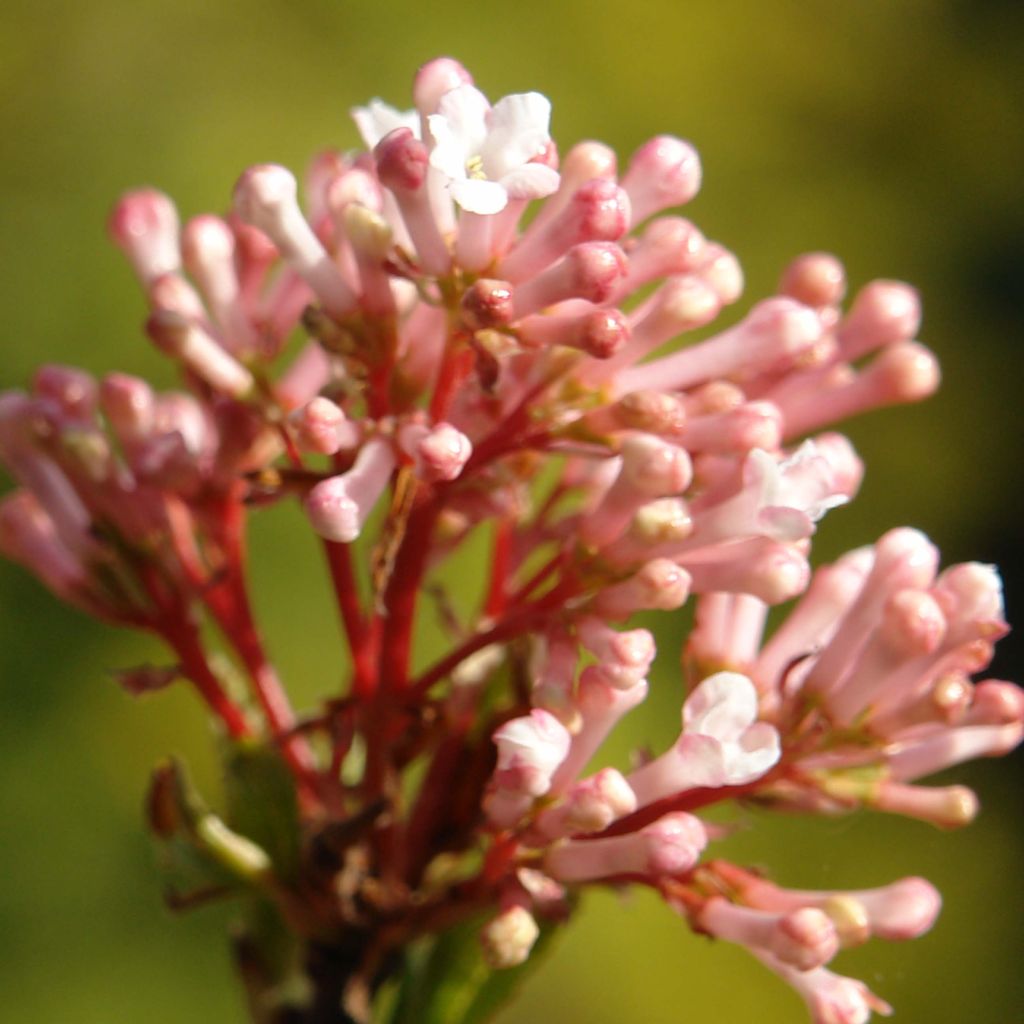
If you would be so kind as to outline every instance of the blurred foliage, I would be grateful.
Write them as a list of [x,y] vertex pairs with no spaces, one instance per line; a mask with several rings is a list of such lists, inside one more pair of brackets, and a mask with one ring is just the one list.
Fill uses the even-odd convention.
[[[624,154],[657,131],[690,137],[702,152],[706,184],[690,213],[703,230],[739,253],[753,298],[769,293],[786,260],[803,250],[826,247],[845,258],[853,285],[885,275],[917,283],[926,301],[924,339],[942,357],[947,385],[923,407],[880,413],[848,428],[869,467],[861,498],[822,524],[819,560],[905,521],[928,530],[950,560],[980,558],[1003,565],[1011,621],[1024,617],[1019,517],[1024,246],[1024,6],[1009,0],[689,0],[571,0],[494,5],[333,0],[135,0],[5,0],[0,18],[0,247],[5,329],[0,385],[21,386],[40,359],[147,374],[166,384],[172,376],[138,333],[142,299],[101,229],[112,198],[128,187],[151,182],[176,197],[184,215],[225,207],[234,178],[246,164],[270,159],[298,168],[321,146],[357,144],[346,109],[375,95],[405,105],[414,67],[443,52],[461,58],[492,97],[535,87],[553,98],[556,139],[601,138]],[[216,907],[168,921],[139,810],[151,766],[168,752],[185,757],[204,792],[216,791],[209,730],[197,705],[182,688],[133,702],[110,681],[109,669],[160,658],[146,640],[98,627],[54,602],[19,571],[0,565],[0,766],[5,828],[0,850],[0,1001],[6,1018],[46,1024],[242,1022],[242,997],[229,972],[224,911]],[[1022,836],[1018,758],[957,772],[982,792],[987,811],[973,828],[950,836],[901,820],[779,820],[740,811],[728,850],[794,885],[872,885],[906,874],[926,874],[946,895],[946,910],[933,934],[909,946],[866,948],[843,960],[896,1006],[900,1020],[1019,1020],[1024,995],[1019,969]],[[503,1024],[563,1018],[597,1024],[801,1019],[793,995],[741,952],[697,938],[647,895],[593,897]],[[301,704],[336,691],[343,667],[323,570],[292,509],[277,509],[255,526],[257,592],[272,648]],[[680,688],[671,668],[682,633],[677,621],[661,623],[664,667],[651,701],[618,746],[665,742],[676,732]],[[994,674],[1021,679],[1024,657],[1011,636]],[[460,576],[476,572],[472,552],[461,559]]]

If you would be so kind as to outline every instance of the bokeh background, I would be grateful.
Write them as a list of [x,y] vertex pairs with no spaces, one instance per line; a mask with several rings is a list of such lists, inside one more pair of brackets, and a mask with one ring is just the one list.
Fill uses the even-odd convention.
[[[843,256],[855,286],[874,276],[906,278],[921,287],[927,312],[922,337],[942,358],[946,382],[939,396],[919,407],[877,414],[848,427],[869,468],[860,499],[823,522],[816,549],[822,560],[904,522],[925,528],[950,561],[977,558],[1003,565],[1011,621],[1024,619],[1021,512],[1024,229],[1024,6],[1012,0],[573,0],[467,4],[328,0],[5,0],[0,18],[0,278],[3,299],[0,385],[21,386],[41,359],[171,378],[137,329],[144,310],[129,273],[102,233],[112,198],[127,188],[152,182],[176,197],[184,215],[224,208],[237,173],[248,163],[271,160],[300,168],[319,147],[358,142],[345,112],[374,95],[405,106],[414,68],[443,52],[463,60],[491,96],[538,88],[554,101],[553,132],[564,148],[582,137],[602,138],[625,155],[653,133],[672,132],[693,140],[703,155],[706,186],[688,212],[704,231],[737,251],[748,274],[748,302],[771,292],[784,263],[802,250],[827,248]],[[185,755],[205,789],[216,791],[209,732],[185,691],[133,702],[111,683],[109,669],[159,656],[144,640],[100,627],[59,605],[16,568],[4,564],[0,580],[0,1017],[36,1024],[241,1023],[244,1018],[222,938],[230,913],[217,907],[177,918],[164,911],[139,811],[149,768],[168,751]],[[857,887],[922,873],[944,890],[947,908],[932,934],[907,946],[870,946],[838,961],[896,1004],[899,1021],[1004,1024],[1024,1018],[1021,953],[1024,842],[1018,757],[954,772],[980,791],[985,810],[973,828],[949,836],[921,824],[871,817],[814,822],[744,814],[728,851],[791,885]],[[587,901],[577,923],[501,1022],[786,1022],[802,1020],[797,998],[740,951],[692,937],[674,915],[647,898],[600,894]],[[256,530],[256,573],[272,646],[300,701],[310,702],[336,686],[340,653],[315,549],[286,508],[269,514]],[[667,743],[677,730],[678,683],[668,670],[628,739]],[[1020,643],[1003,646],[994,675],[1024,678]],[[660,627],[670,663],[683,631],[676,621]]]

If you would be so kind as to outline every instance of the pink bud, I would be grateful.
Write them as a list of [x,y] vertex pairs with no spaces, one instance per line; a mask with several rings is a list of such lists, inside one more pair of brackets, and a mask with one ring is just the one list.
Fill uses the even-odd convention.
[[905,588],[922,589],[932,582],[938,562],[938,552],[925,535],[915,530],[903,528],[889,531],[875,545],[873,565],[861,591],[839,626],[830,642],[821,653],[805,683],[807,691],[821,694],[838,691],[854,660],[875,629],[886,602],[895,591]]
[[564,882],[581,882],[621,875],[640,875],[657,877],[684,873],[695,865],[707,843],[707,833],[700,819],[685,813],[679,812],[667,815],[638,832],[600,839],[571,840],[550,849],[544,861],[544,870],[551,876]]
[[149,384],[142,379],[112,372],[103,379],[100,390],[100,405],[104,415],[122,444],[130,444],[147,436],[153,429],[155,418],[155,396]]
[[782,428],[782,415],[776,406],[768,402],[748,402],[726,412],[689,418],[681,429],[680,442],[691,452],[701,451],[745,453],[754,448],[770,451],[777,450],[781,442]]
[[906,658],[934,652],[942,641],[946,630],[946,620],[937,602],[927,593],[907,588],[894,592],[888,599],[883,610],[880,632],[883,639],[893,651]]
[[846,288],[846,280],[843,265],[836,257],[828,253],[812,252],[797,257],[785,270],[780,285],[780,293],[791,297],[808,306],[815,307],[836,306],[843,300]]
[[241,305],[241,287],[236,268],[235,247],[235,236],[225,221],[210,214],[190,219],[183,234],[183,255],[187,269],[199,286],[230,347],[235,350],[242,348],[253,349],[257,343],[254,331]]
[[0,498],[0,551],[6,557],[20,564],[33,573],[57,595],[67,600],[74,600],[75,591],[83,585],[85,578],[83,566],[62,541],[50,517],[29,491],[20,490]]
[[995,639],[1006,633],[1001,580],[997,570],[992,566],[976,563],[964,563],[947,568],[939,577],[932,592],[950,621],[950,644],[960,644],[979,639]]
[[921,820],[945,829],[959,828],[969,824],[976,816],[979,806],[977,798],[973,791],[963,786],[933,787],[910,785],[898,782],[884,782],[869,800],[869,805],[879,810]]
[[582,299],[598,304],[606,300],[626,273],[627,261],[623,252],[616,244],[591,242],[575,246],[558,262],[543,272],[519,285],[514,292],[514,318],[518,319],[567,299]]
[[801,971],[783,963],[771,955],[755,951],[755,955],[792,986],[805,1002],[812,1016],[812,1024],[867,1024],[873,1011],[884,1016],[892,1014],[892,1008],[873,993],[861,981],[835,974],[823,966],[807,971]]
[[154,310],[163,310],[172,312],[207,327],[209,326],[207,312],[202,300],[195,288],[179,274],[171,273],[156,278],[149,284],[147,296],[150,306]]
[[628,435],[623,443],[619,474],[598,505],[583,519],[580,529],[580,536],[584,543],[597,547],[605,545],[622,533],[639,507],[651,499],[679,493],[688,486],[692,477],[692,467],[689,457],[683,449],[648,434]]
[[[627,352],[630,362],[635,362],[665,342],[684,332],[696,329],[711,322],[721,310],[722,302],[716,291],[699,275],[684,275],[669,279],[655,291],[649,299],[630,314],[633,340]],[[624,365],[628,360],[622,359]]]
[[108,230],[115,243],[124,251],[140,281],[145,285],[164,274],[176,272],[180,266],[180,255],[178,238],[179,224],[177,212],[171,200],[164,194],[152,189],[143,189],[124,195],[114,208],[108,222]]
[[677,395],[658,391],[642,390],[625,396],[609,408],[613,422],[619,429],[626,428],[660,436],[682,437],[687,422],[684,401]]
[[536,826],[539,834],[549,841],[570,834],[588,834],[602,831],[615,821],[636,810],[636,799],[631,789],[620,772],[612,768],[606,768],[574,785],[566,794],[561,803],[543,812],[537,819]]
[[242,398],[252,390],[254,383],[251,373],[222,347],[200,326],[171,311],[157,309],[147,320],[146,331],[159,348],[178,359],[213,388],[237,398]]
[[325,196],[328,209],[333,219],[341,231],[345,232],[344,214],[349,207],[354,204],[378,213],[382,208],[382,196],[380,185],[371,172],[359,167],[352,167],[332,179],[326,189]]
[[895,343],[913,339],[919,329],[921,317],[920,301],[916,290],[901,282],[878,280],[870,283],[859,292],[837,331],[843,358],[853,361],[875,349]]
[[928,397],[937,389],[940,377],[938,365],[934,355],[925,347],[913,342],[906,341],[893,343],[878,356],[865,373],[865,377],[876,387],[879,397],[888,402],[916,402]]
[[935,888],[923,878],[909,877],[877,889],[854,892],[850,894],[860,902],[868,912],[872,934],[887,940],[902,941],[916,938],[930,930],[941,908],[941,896]]
[[225,221],[212,215],[200,215],[189,220],[184,229],[182,240],[182,249],[186,268],[206,292],[216,295],[229,287],[231,283],[226,277],[234,275],[233,263],[235,248],[235,237]]
[[960,763],[980,757],[1004,756],[1017,746],[1024,737],[1024,721],[1014,720],[1006,724],[954,726],[942,729],[916,741],[908,741],[900,745],[887,759],[894,779],[911,780],[924,777]]
[[378,176],[381,183],[393,193],[405,226],[425,272],[437,275],[445,274],[450,267],[451,258],[435,216],[426,184],[429,167],[429,155],[423,143],[416,139],[409,128],[399,128],[385,136],[374,150]]
[[499,276],[516,283],[533,276],[555,261],[573,246],[585,242],[618,240],[629,227],[629,207],[627,195],[613,183],[604,179],[594,179],[580,187],[562,212],[538,229],[531,228],[500,263],[498,269]]
[[320,224],[328,214],[327,197],[327,190],[332,181],[349,170],[351,165],[344,155],[335,150],[327,149],[316,154],[307,167],[304,183],[304,190],[308,212],[308,218],[313,225]]
[[692,272],[699,268],[706,244],[703,235],[688,221],[678,217],[663,217],[652,221],[647,227],[639,240],[628,248],[629,264],[628,274],[618,287],[611,301],[620,301],[644,285],[660,278]]
[[1012,683],[1000,680],[988,679],[974,686],[972,699],[964,723],[970,725],[1007,725],[1024,721],[1024,690]]
[[98,389],[95,379],[85,371],[72,367],[47,364],[38,368],[33,377],[33,390],[36,396],[50,399],[57,403],[65,414],[73,419],[83,421],[91,421],[96,410]]
[[806,557],[788,545],[781,544],[766,537],[757,538],[720,545],[679,556],[681,562],[690,574],[694,592],[700,594],[716,591],[751,594],[772,605],[791,599],[806,589],[810,576],[810,570]]
[[714,936],[762,951],[802,973],[821,966],[831,960],[838,950],[839,942],[834,925],[821,910],[808,907],[780,914],[735,905],[720,897],[714,897],[706,903],[698,918],[699,925]]
[[653,498],[680,493],[688,487],[692,478],[692,464],[684,449],[644,433],[627,436],[622,446],[622,466],[620,475],[621,487],[630,490],[640,498]]
[[630,331],[626,316],[617,309],[591,309],[584,312],[557,313],[528,316],[516,323],[515,332],[521,343],[530,347],[543,347],[559,345],[580,350],[596,359],[604,360],[613,357],[629,343]]
[[436,113],[442,96],[461,85],[473,83],[473,78],[462,64],[452,58],[442,57],[430,61],[419,68],[414,78],[413,91],[414,104],[423,117]]
[[578,626],[581,643],[597,658],[596,671],[602,680],[617,688],[628,689],[645,677],[656,653],[654,638],[650,632],[644,629],[617,632],[597,618],[588,617],[582,620]]
[[312,399],[303,406],[291,413],[289,419],[295,431],[295,441],[300,450],[332,455],[343,449],[355,447],[358,442],[358,426],[347,419],[342,409],[329,399],[319,396]]
[[351,312],[356,304],[355,297],[299,209],[296,196],[297,188],[294,176],[283,167],[267,164],[252,167],[242,175],[234,189],[234,207],[242,220],[258,228],[269,236],[295,271],[306,281],[331,315],[341,317]]
[[408,127],[400,127],[386,135],[374,149],[378,177],[382,185],[396,192],[418,190],[424,183],[429,165],[429,155],[425,145],[415,137]]
[[589,666],[581,674],[577,689],[576,704],[580,717],[579,730],[573,735],[570,752],[552,780],[552,791],[560,792],[573,782],[621,718],[645,699],[648,692],[647,682],[643,678],[627,690],[609,685],[594,666]]
[[701,183],[701,169],[698,155],[690,144],[671,136],[657,136],[642,146],[634,153],[621,185],[629,196],[632,209],[632,223],[636,224],[668,207],[682,205],[688,202],[696,195]]
[[429,481],[451,481],[457,479],[472,454],[472,445],[469,439],[449,423],[441,422],[434,425],[416,445],[415,454],[421,474]]
[[767,372],[777,372],[791,365],[821,338],[821,323],[814,311],[791,300],[779,298],[766,300],[758,304],[741,323],[710,339],[620,374],[618,384],[621,393],[644,387],[683,389],[720,377],[750,379]]
[[707,244],[701,254],[698,274],[715,292],[723,305],[729,305],[737,301],[742,294],[744,285],[743,271],[735,255],[718,243],[711,242]]
[[603,143],[592,141],[584,141],[572,147],[561,162],[559,187],[555,194],[548,198],[541,207],[530,228],[538,230],[556,217],[568,205],[580,186],[594,179],[616,180],[617,160],[615,152]]
[[593,600],[592,605],[594,612],[614,620],[625,620],[639,610],[675,610],[684,604],[690,592],[691,578],[688,572],[668,559],[658,558],[647,562],[632,576],[599,592]]
[[359,535],[365,522],[388,482],[395,465],[395,459],[389,440],[375,436],[364,444],[350,470],[345,474],[328,478],[315,485],[306,497],[305,506],[315,531],[329,540],[347,543],[354,541]]
[[472,331],[503,326],[515,319],[513,309],[515,304],[513,288],[508,282],[485,278],[481,278],[474,282],[465,292],[462,301],[462,315],[467,326]]

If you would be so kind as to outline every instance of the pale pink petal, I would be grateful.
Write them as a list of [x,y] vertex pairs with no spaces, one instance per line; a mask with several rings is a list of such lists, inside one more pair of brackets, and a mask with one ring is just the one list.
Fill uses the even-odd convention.
[[[487,137],[487,119],[491,109],[488,100],[480,91],[470,84],[463,84],[445,94],[441,99],[438,110],[438,117],[446,122],[450,129],[453,137],[467,157],[481,152]],[[434,133],[434,116],[429,121],[432,134]]]
[[498,179],[541,154],[550,140],[548,129],[551,110],[550,101],[539,93],[510,94],[497,102],[489,118],[489,132],[481,150],[485,171],[490,178]]
[[711,736],[721,741],[736,741],[740,736],[757,718],[757,694],[753,683],[746,677],[738,673],[721,672],[705,679],[687,699],[683,709],[684,732]]
[[475,179],[451,180],[450,191],[457,204],[466,211],[478,214],[494,214],[499,212],[507,205],[508,195],[502,185],[496,182]]
[[512,199],[533,199],[540,198],[553,194],[558,188],[560,179],[558,173],[546,165],[535,163],[527,163],[504,174],[500,179],[500,184]]
[[415,110],[401,111],[375,97],[364,107],[356,107],[351,109],[350,113],[364,142],[368,149],[373,149],[382,138],[397,128],[408,127],[418,139],[419,135],[420,118]]

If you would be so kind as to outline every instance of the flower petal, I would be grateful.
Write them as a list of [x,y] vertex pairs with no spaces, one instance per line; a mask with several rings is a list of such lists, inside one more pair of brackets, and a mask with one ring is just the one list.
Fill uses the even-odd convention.
[[413,131],[415,137],[419,138],[420,130],[420,118],[415,110],[401,111],[375,97],[364,107],[356,107],[351,109],[350,113],[364,142],[369,149],[373,149],[382,138],[397,128],[408,127]]
[[744,732],[738,743],[728,745],[726,752],[726,768],[727,782],[731,785],[742,785],[758,779],[777,763],[781,755],[781,746],[778,732],[771,724],[763,722],[757,722]]
[[685,702],[683,710],[684,733],[710,736],[722,742],[735,742],[757,720],[758,702],[756,689],[750,679],[738,673],[720,672],[703,681]]
[[[447,124],[454,139],[467,159],[472,156],[480,154],[488,134],[487,119],[491,109],[488,100],[477,88],[465,83],[446,93],[440,100],[437,117],[442,118]],[[429,120],[433,131],[433,115]]]
[[500,177],[500,182],[511,199],[533,199],[540,198],[553,194],[559,186],[560,176],[554,169],[540,163],[528,163]]
[[541,154],[550,142],[549,127],[551,103],[539,92],[510,95],[500,99],[489,116],[489,131],[480,153],[483,159],[485,173],[492,179],[499,179]]
[[675,753],[679,761],[673,779],[674,790],[681,792],[700,787],[716,788],[727,784],[728,774],[726,752],[722,744],[710,736],[695,734],[684,734],[677,743]]
[[466,178],[467,174],[466,165],[467,155],[448,121],[440,115],[431,115],[427,118],[429,131],[434,143],[430,153],[430,165],[440,171],[450,179],[457,180]]
[[468,178],[463,180],[451,180],[450,191],[457,204],[466,211],[479,214],[496,214],[507,205],[508,195],[503,186],[496,182]]

